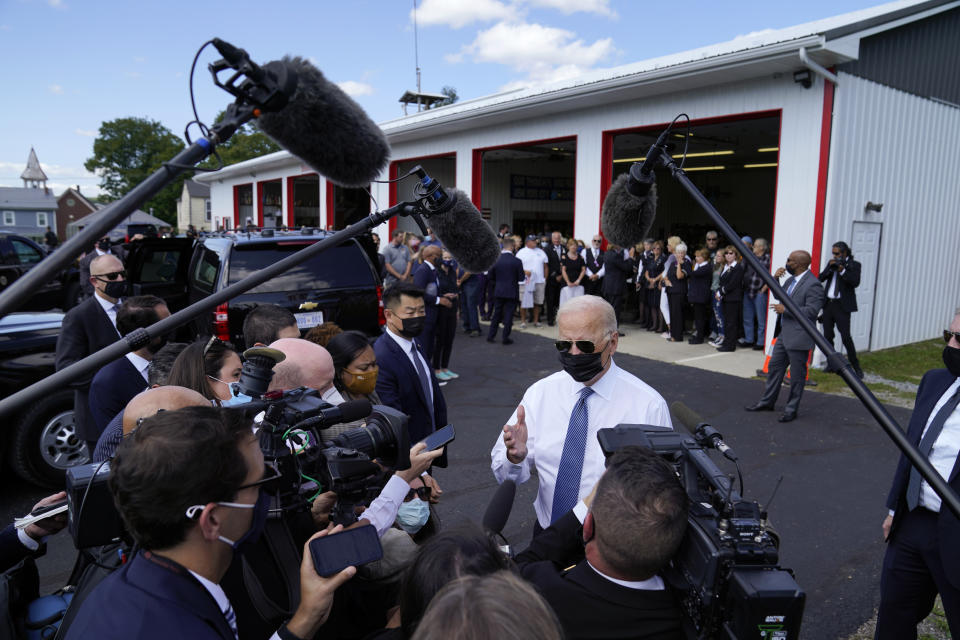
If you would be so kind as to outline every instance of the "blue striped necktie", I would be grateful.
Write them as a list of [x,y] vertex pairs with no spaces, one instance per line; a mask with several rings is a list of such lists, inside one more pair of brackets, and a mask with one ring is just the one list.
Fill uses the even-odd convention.
[[592,387],[584,387],[579,393],[579,397],[571,413],[555,484],[551,515],[551,524],[564,515],[575,506],[579,498],[580,486],[588,428],[588,416],[587,399],[593,392]]

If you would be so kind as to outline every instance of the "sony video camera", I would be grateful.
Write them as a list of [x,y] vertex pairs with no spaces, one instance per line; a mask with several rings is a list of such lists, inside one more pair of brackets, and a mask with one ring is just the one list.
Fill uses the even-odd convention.
[[687,638],[720,638],[729,640],[752,638],[798,639],[806,595],[795,581],[791,570],[780,567],[778,563],[779,540],[768,526],[767,515],[756,502],[744,499],[734,488],[732,480],[719,469],[706,452],[703,445],[692,437],[659,426],[623,424],[598,431],[598,439],[607,458],[624,445],[646,446],[673,464],[690,500],[687,532],[664,577],[678,593],[685,616],[684,626]]

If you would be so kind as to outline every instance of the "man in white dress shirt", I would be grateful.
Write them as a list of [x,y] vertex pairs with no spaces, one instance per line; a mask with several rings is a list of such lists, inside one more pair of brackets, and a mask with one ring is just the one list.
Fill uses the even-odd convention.
[[519,483],[527,481],[534,466],[539,478],[539,492],[534,504],[537,517],[536,534],[572,508],[580,498],[588,494],[604,471],[604,456],[597,439],[597,430],[623,423],[660,425],[672,428],[668,406],[659,393],[641,380],[617,366],[613,360],[618,344],[617,324],[613,308],[600,297],[586,295],[569,300],[559,309],[557,318],[559,338],[557,345],[563,370],[537,381],[529,388],[492,449],[492,471],[499,482],[509,478]]

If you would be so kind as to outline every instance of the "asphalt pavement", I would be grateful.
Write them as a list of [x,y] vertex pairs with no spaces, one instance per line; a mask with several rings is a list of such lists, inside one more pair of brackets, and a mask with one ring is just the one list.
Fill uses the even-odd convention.
[[[779,478],[784,478],[770,509],[771,520],[781,537],[781,564],[794,570],[798,584],[808,593],[801,637],[808,639],[844,638],[874,614],[879,596],[879,575],[884,546],[880,534],[885,498],[899,453],[858,400],[806,391],[797,421],[785,425],[777,422],[778,413],[747,413],[742,408],[759,398],[762,382],[621,353],[615,356],[618,365],[649,383],[670,402],[681,401],[716,427],[739,455],[744,475],[746,497],[767,503]],[[513,345],[494,344],[458,333],[450,368],[462,376],[442,387],[457,434],[449,449],[450,467],[435,474],[444,491],[439,511],[444,527],[468,520],[478,523],[497,485],[489,469],[489,453],[503,425],[530,384],[560,368],[551,338],[515,331]],[[47,556],[38,561],[44,593],[61,586],[69,574],[75,556],[68,536],[63,532],[49,541]],[[536,478],[521,486],[504,535],[517,550],[524,548],[533,530]],[[52,491],[28,485],[3,472],[0,500],[0,522],[9,522]],[[889,411],[902,426],[907,422],[909,411],[889,406]],[[777,408],[787,400],[785,388]]]

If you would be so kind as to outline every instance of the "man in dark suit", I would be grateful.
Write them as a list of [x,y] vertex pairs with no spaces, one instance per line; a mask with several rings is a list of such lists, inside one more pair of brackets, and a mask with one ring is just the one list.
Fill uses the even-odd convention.
[[79,271],[79,281],[82,292],[85,297],[92,296],[94,292],[94,288],[90,280],[91,275],[90,268],[91,263],[95,258],[105,255],[113,255],[122,261],[122,256],[119,251],[112,251],[110,239],[107,235],[98,240],[93,250],[89,251],[85,256],[78,261]]
[[843,241],[834,244],[832,248],[832,258],[820,273],[819,279],[825,286],[825,305],[823,311],[823,334],[832,345],[834,338],[834,325],[838,329],[849,360],[858,376],[863,379],[863,373],[858,360],[855,346],[850,331],[850,314],[858,310],[855,289],[860,284],[861,272],[861,263],[853,259],[849,246]]
[[[147,419],[121,444],[111,466],[111,489],[128,530],[142,550],[93,589],[67,630],[66,638],[128,638],[157,639],[179,638],[237,640],[236,613],[220,583],[235,556],[261,535],[269,513],[271,469],[267,468],[250,420],[237,411],[204,406],[161,412]],[[278,632],[281,637],[313,638],[328,615],[336,588],[357,572],[352,566],[325,580],[314,571],[309,548],[305,544],[300,572],[300,601],[295,614]],[[327,535],[325,530],[310,539]]]
[[423,290],[423,299],[425,306],[425,319],[423,329],[417,339],[428,362],[432,361],[436,324],[438,315],[437,306],[451,307],[453,303],[449,295],[441,295],[439,291],[439,282],[438,269],[442,261],[442,250],[440,246],[434,245],[429,245],[420,250],[424,262],[415,269],[413,284]]
[[[148,387],[148,368],[153,357],[166,343],[165,337],[151,339],[149,344],[110,363],[96,373],[90,387],[89,402],[98,438],[108,424],[127,404],[134,396]],[[145,328],[171,315],[164,300],[152,295],[128,297],[118,310],[116,327],[121,336],[126,336],[139,328]]]
[[[916,625],[931,612],[936,595],[940,594],[952,637],[960,636],[960,521],[905,458],[901,456],[887,500],[888,514],[883,523],[883,534],[888,543],[881,575],[881,598],[875,639],[882,640],[916,637]],[[960,313],[956,313],[944,336],[948,341],[942,355],[947,368],[928,371],[919,385],[914,408],[906,435],[954,491],[960,493],[960,380]]]
[[507,237],[502,240],[503,248],[499,259],[489,271],[488,276],[494,284],[494,308],[491,320],[487,341],[494,342],[497,334],[499,324],[503,322],[503,344],[508,345],[514,343],[510,337],[514,312],[518,303],[519,291],[519,282],[523,281],[525,276],[522,261],[513,255],[514,239]]
[[[426,313],[423,289],[404,283],[398,283],[384,290],[383,299],[387,330],[375,341],[374,348],[379,368],[376,385],[376,391],[382,403],[403,412],[409,416],[408,426],[411,444],[418,442],[431,433],[447,424],[447,409],[440,386],[417,338],[421,333]],[[446,467],[446,452],[436,463],[441,467]]]
[[558,231],[554,231],[551,235],[550,245],[545,249],[548,259],[548,273],[545,285],[545,307],[548,326],[554,326],[559,305],[560,292],[564,285],[562,274],[562,265],[561,261],[566,250],[562,242],[562,234]]
[[592,240],[592,246],[586,249],[584,257],[587,271],[587,278],[584,283],[584,293],[590,295],[600,295],[602,290],[602,281],[604,273],[603,267],[604,263],[604,251],[601,250],[603,238],[599,235],[595,235]]
[[[113,254],[96,257],[90,264],[91,274],[89,280],[94,289],[94,294],[66,313],[57,342],[55,367],[58,371],[119,340],[120,336],[116,328],[116,315],[126,288],[125,275],[122,262]],[[71,382],[75,395],[74,412],[77,436],[88,443],[89,451],[93,452],[99,435],[89,406],[88,395],[93,375],[88,374]]]
[[[610,243],[607,250],[604,254],[604,263],[605,273],[602,286],[603,296],[613,307],[619,325],[624,296],[624,291],[626,284],[626,280],[633,272],[633,262],[624,258],[622,248]],[[618,331],[620,336],[625,335],[622,331]]]
[[556,613],[568,638],[620,638],[681,639],[681,612],[676,599],[659,575],[679,547],[687,525],[687,497],[671,465],[648,449],[627,445],[609,458],[607,469],[597,484],[592,502],[589,497],[533,539],[530,547],[516,557],[522,576],[535,585]]
[[[780,423],[796,420],[806,378],[808,353],[814,346],[813,339],[803,330],[798,321],[780,302],[772,306],[780,318],[781,329],[770,360],[764,393],[756,404],[744,408],[748,411],[773,411],[787,367],[790,366],[791,378],[789,398],[783,413],[779,419]],[[799,250],[791,253],[784,267],[779,268],[773,276],[779,278],[788,272],[792,275],[783,284],[783,288],[810,322],[815,322],[823,305],[824,295],[823,288],[809,270],[811,255],[805,251]]]

